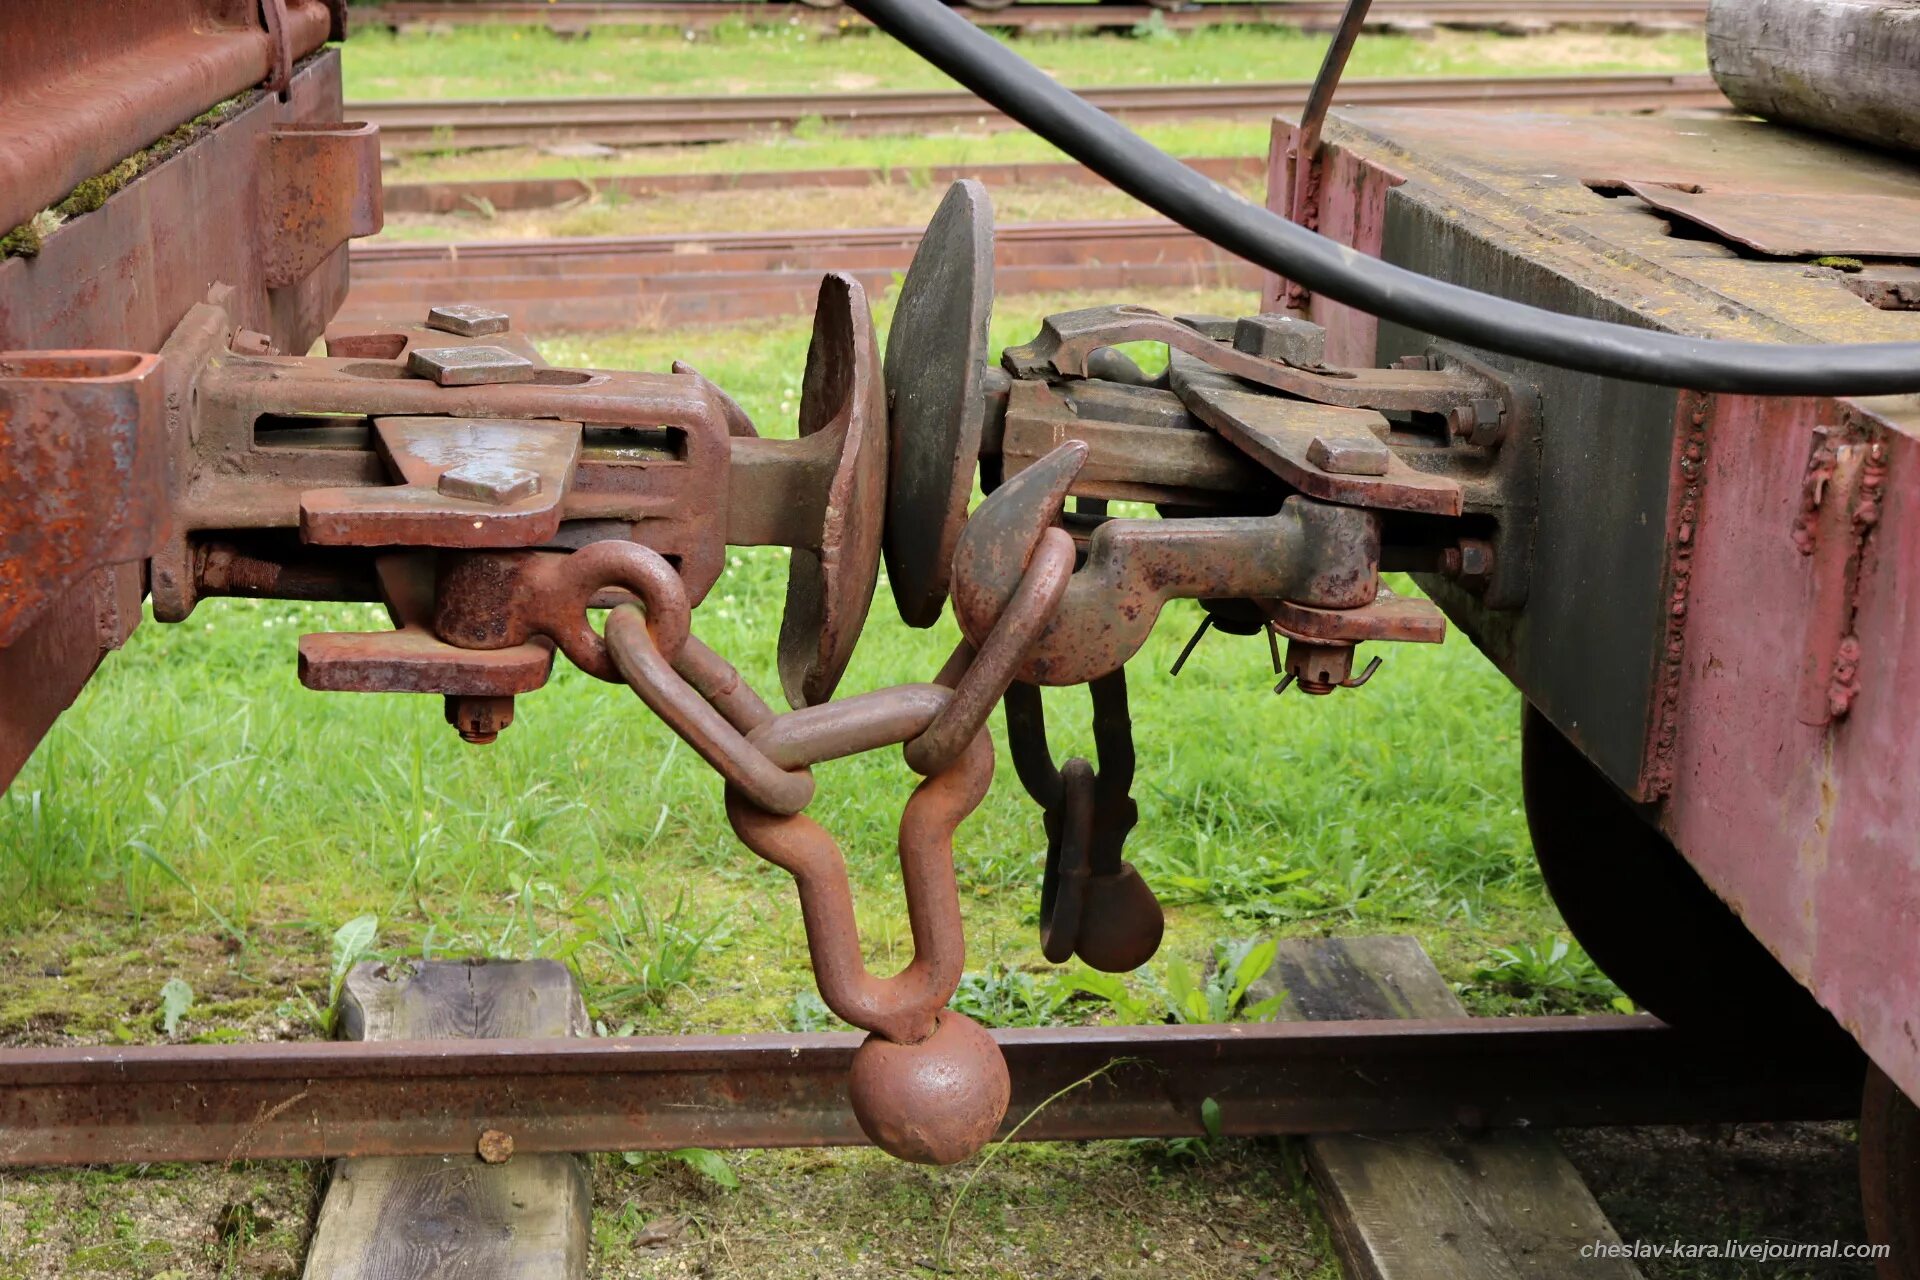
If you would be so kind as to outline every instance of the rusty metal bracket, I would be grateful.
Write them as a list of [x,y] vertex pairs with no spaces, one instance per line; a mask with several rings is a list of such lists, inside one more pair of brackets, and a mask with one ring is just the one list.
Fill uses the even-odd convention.
[[[260,209],[262,257],[268,288],[281,288],[299,284],[351,238],[373,235],[384,225],[378,125],[363,123],[286,123],[275,126],[265,140],[266,156]],[[281,0],[262,0],[270,9]]]
[[1016,378],[1088,377],[1090,356],[1097,350],[1129,342],[1150,341],[1164,344],[1226,374],[1315,403],[1346,408],[1443,413],[1487,394],[1483,383],[1455,372],[1403,369],[1318,371],[1247,353],[1146,307],[1123,304],[1056,314],[1044,319],[1040,334],[1028,344],[1005,349],[1003,367]]
[[166,522],[165,457],[158,444],[163,405],[161,363],[154,355],[113,351],[0,352],[0,649],[15,640],[50,603],[101,567],[145,559]]
[[[1074,574],[1058,613],[1039,637],[1016,677],[1031,684],[1080,684],[1119,668],[1145,642],[1164,602],[1177,598],[1288,598],[1332,608],[1350,608],[1370,602],[1378,588],[1380,517],[1358,508],[1326,505],[1295,496],[1271,516],[1159,520],[1112,519],[1098,525],[1090,536],[1084,568]],[[1088,455],[1086,445],[1075,440],[1006,482],[983,502],[964,530],[955,556],[953,601],[963,633],[976,642],[990,632],[1011,600],[1041,535],[1058,519],[1066,491]]]

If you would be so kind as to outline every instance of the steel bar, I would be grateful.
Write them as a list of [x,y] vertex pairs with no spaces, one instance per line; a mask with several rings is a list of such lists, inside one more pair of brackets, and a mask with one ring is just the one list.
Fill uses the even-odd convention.
[[[19,1049],[0,1055],[0,1165],[470,1153],[484,1130],[511,1133],[517,1152],[848,1145],[863,1141],[848,1105],[845,1079],[859,1035],[830,1033],[633,1039],[357,1042]],[[1202,1101],[1215,1100],[1225,1132],[1238,1135],[1488,1126],[1567,1126],[1843,1117],[1857,1109],[1862,1070],[1857,1060],[1815,1060],[1797,1043],[1690,1040],[1647,1016],[1608,1016],[1004,1030],[995,1033],[1013,1075],[1012,1125],[1058,1091],[1096,1074],[1049,1105],[1018,1133],[1022,1141],[1200,1134]]]
[[[736,3],[725,0],[551,0],[394,0],[354,11],[354,24],[402,28],[427,25],[533,25],[571,32],[606,26],[658,27],[699,30],[726,23],[817,27],[834,30],[867,24],[850,9],[779,1]],[[1525,32],[1570,28],[1614,30],[1662,31],[1701,27],[1707,6],[1704,0],[1382,0],[1367,26],[1376,30],[1418,30],[1435,27]],[[1285,0],[1279,3],[1211,3],[1167,8],[1141,3],[1021,3],[994,9],[956,8],[979,25],[1023,30],[1128,29],[1156,21],[1178,31],[1218,25],[1288,27],[1310,31],[1330,30],[1339,22],[1341,0]]]
[[[388,153],[534,145],[563,141],[590,142],[616,146],[669,145],[732,140],[792,127],[802,118],[818,118],[845,132],[869,134],[948,128],[1014,128],[1015,123],[963,90],[703,96],[367,101],[347,104],[348,118],[378,124]],[[1676,107],[1725,107],[1725,100],[1708,74],[1609,73],[1588,75],[1381,78],[1345,81],[1339,105],[1448,106],[1636,110]],[[1199,117],[1264,116],[1302,108],[1312,83],[1289,81],[1210,85],[1140,85],[1086,88],[1084,98],[1102,109],[1133,122]]]

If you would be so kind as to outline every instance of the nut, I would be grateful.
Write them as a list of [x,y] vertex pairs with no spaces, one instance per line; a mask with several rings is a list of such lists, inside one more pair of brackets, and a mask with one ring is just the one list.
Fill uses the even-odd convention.
[[514,718],[515,700],[513,696],[480,696],[450,695],[445,698],[445,715],[448,723],[454,726],[464,741],[478,745],[488,744],[496,740],[500,732],[510,725]]
[[1390,450],[1374,435],[1339,436],[1322,434],[1314,436],[1307,449],[1307,460],[1322,471],[1335,475],[1384,476],[1389,470]]
[[1462,537],[1455,546],[1444,549],[1441,553],[1438,566],[1443,575],[1458,582],[1462,587],[1472,591],[1484,590],[1494,572],[1494,551],[1491,543],[1483,539]]
[[540,492],[540,476],[537,472],[490,460],[476,459],[459,464],[442,473],[437,482],[437,491],[444,496],[502,506],[534,496]]
[[229,348],[236,353],[254,355],[267,355],[273,353],[272,339],[265,333],[240,327],[234,333]]
[[1326,333],[1322,327],[1310,321],[1284,313],[1265,313],[1237,320],[1233,333],[1233,347],[1241,352],[1299,367],[1312,368],[1321,366],[1325,353]]
[[1455,405],[1449,410],[1448,418],[1450,434],[1463,442],[1478,447],[1491,447],[1500,443],[1505,433],[1505,406],[1499,399],[1481,396],[1466,404]]
[[463,386],[531,381],[536,376],[537,367],[532,360],[500,347],[488,346],[458,346],[454,347],[415,349],[409,354],[408,369],[414,375],[430,379],[440,386]]
[[427,327],[465,337],[476,337],[507,331],[510,326],[510,316],[506,313],[474,304],[462,303],[431,307],[427,319]]
[[1173,317],[1175,321],[1215,341],[1229,342],[1233,339],[1236,323],[1233,318],[1213,315],[1197,314],[1180,314]]

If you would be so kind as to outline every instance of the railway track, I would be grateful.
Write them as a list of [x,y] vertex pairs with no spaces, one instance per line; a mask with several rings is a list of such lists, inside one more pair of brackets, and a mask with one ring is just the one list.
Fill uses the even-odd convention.
[[[811,311],[823,272],[850,271],[875,295],[885,291],[910,262],[922,229],[903,227],[770,233],[726,232],[538,240],[353,245],[351,253],[352,288],[337,320],[351,324],[389,322],[418,317],[431,304],[473,302],[511,313],[518,328],[536,331],[585,331],[735,323],[773,315],[804,315]],[[996,290],[1002,294],[1179,287],[1257,287],[1258,269],[1162,218],[1002,225],[995,232]]]
[[[439,25],[532,25],[569,33],[614,26],[704,30],[727,22],[836,28],[868,25],[851,9],[798,3],[667,2],[657,0],[394,0],[354,12],[354,22],[400,29]],[[1704,23],[1705,0],[1380,0],[1376,1],[1366,23],[1371,30],[1415,32],[1441,27],[1525,34],[1565,28],[1661,32],[1699,28]],[[1337,0],[1288,0],[1282,3],[1225,3],[1166,8],[1148,4],[1042,3],[956,8],[978,24],[1033,32],[1131,28],[1156,21],[1177,30],[1219,25],[1282,26],[1311,31],[1332,30],[1344,6]]]
[[[956,90],[744,95],[367,101],[347,104],[347,117],[380,125],[383,147],[391,153],[528,146],[587,141],[610,146],[674,145],[728,141],[791,129],[802,119],[818,119],[845,133],[869,134],[1020,127],[968,92]],[[1727,106],[1709,74],[1617,73],[1595,75],[1390,78],[1348,81],[1340,87],[1339,105],[1495,107],[1626,111]],[[1259,117],[1301,108],[1311,86],[1306,80],[1215,85],[1144,85],[1092,88],[1081,92],[1091,103],[1133,122],[1226,116]]]
[[[885,185],[911,185],[938,190],[963,177],[976,178],[992,187],[1062,184],[1105,185],[1105,180],[1078,163],[1012,162],[1002,163],[917,167],[774,170],[618,176],[587,180],[575,178],[495,179],[451,182],[391,183],[384,186],[384,209],[389,215],[470,213],[481,208],[502,212],[549,208],[608,194],[637,199],[749,190],[841,189],[866,190]],[[1268,163],[1263,157],[1184,158],[1182,162],[1216,181],[1230,183],[1250,181],[1266,174]]]

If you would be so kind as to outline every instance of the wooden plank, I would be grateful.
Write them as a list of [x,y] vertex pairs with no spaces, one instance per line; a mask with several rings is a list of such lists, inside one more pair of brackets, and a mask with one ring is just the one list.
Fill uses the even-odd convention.
[[[1450,1134],[1343,1134],[1307,1138],[1306,1151],[1339,1259],[1351,1280],[1643,1280],[1629,1260],[1582,1258],[1581,1248],[1619,1238],[1559,1147],[1545,1134],[1503,1132],[1477,1136]],[[1279,1016],[1292,1021],[1461,1017],[1465,1010],[1415,939],[1392,937],[1281,940],[1275,964],[1253,988],[1248,999],[1261,1000],[1283,989],[1290,993]]]
[[[483,1163],[477,1154],[462,1157],[345,1159],[334,1162],[303,1272],[304,1280],[431,1280],[454,1275],[466,1280],[571,1280],[586,1274],[591,1212],[590,1188],[584,1163],[577,1155],[521,1155],[499,1164]],[[349,974],[341,997],[341,1033],[348,1039],[426,1039],[559,1037],[588,1034],[591,1025],[569,970],[544,960],[507,963],[425,963],[404,970],[362,963]]]

